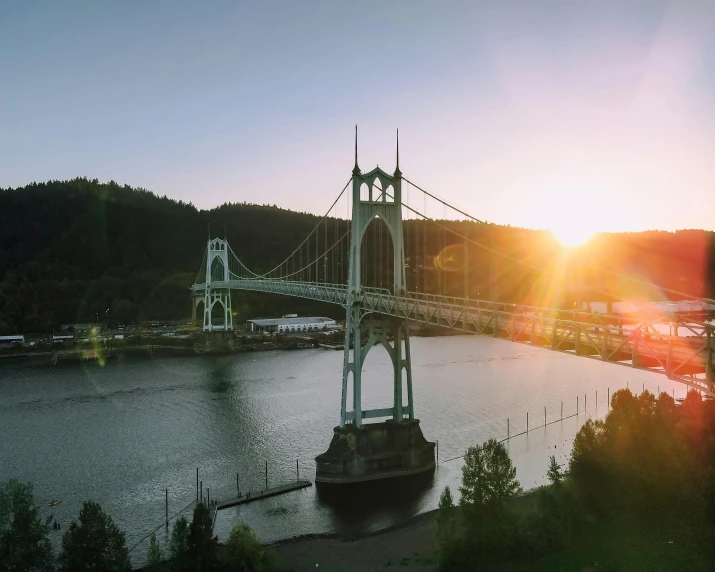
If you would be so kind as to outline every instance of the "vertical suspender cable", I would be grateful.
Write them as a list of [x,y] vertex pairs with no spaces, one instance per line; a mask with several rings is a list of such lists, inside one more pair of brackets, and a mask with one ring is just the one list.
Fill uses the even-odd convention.
[[[446,205],[443,205],[443,216],[445,229],[443,233],[443,239],[444,241],[443,248],[446,252],[448,239],[446,228],[447,220]],[[448,283],[449,273],[446,268],[443,271],[444,284],[443,291],[443,295],[449,295],[448,288]]]

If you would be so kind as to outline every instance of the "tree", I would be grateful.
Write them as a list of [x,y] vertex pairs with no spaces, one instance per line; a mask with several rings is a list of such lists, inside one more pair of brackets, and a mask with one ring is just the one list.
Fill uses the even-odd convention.
[[32,485],[22,483],[16,480],[11,480],[0,485],[0,572],[13,571],[31,572],[48,571],[53,569],[53,558],[50,541],[47,536],[49,528],[40,521],[34,501]]
[[514,517],[508,509],[508,502],[522,491],[516,476],[516,471],[504,445],[492,438],[480,446],[470,447],[465,456],[465,464],[462,469],[462,480],[460,505],[464,507],[465,522],[469,535],[467,539],[484,557],[487,550],[508,553],[512,549],[514,542]]
[[440,495],[439,506],[437,517],[437,528],[440,550],[447,551],[456,542],[456,530],[455,507],[450,488],[447,486]]
[[550,483],[557,486],[560,485],[563,479],[563,475],[560,467],[556,460],[554,455],[549,456],[549,467],[547,473],[547,477]]
[[212,535],[212,521],[210,511],[203,503],[198,503],[194,509],[193,518],[189,530],[187,542],[187,562],[191,564],[191,569],[200,572],[210,572],[217,569],[218,559],[218,538]]
[[449,487],[445,487],[440,496],[439,507],[437,517],[437,536],[439,548],[439,565],[438,570],[451,571],[459,569],[462,563],[460,560],[463,555],[461,538],[457,534],[456,512],[453,498]]
[[175,521],[170,544],[170,557],[172,561],[172,569],[176,572],[182,572],[189,569],[186,557],[188,549],[189,524],[186,518],[182,516]]
[[247,526],[239,524],[232,529],[221,553],[222,570],[229,572],[268,572],[273,569],[273,564],[269,553],[257,539],[252,530]]
[[128,552],[125,543],[125,535],[112,520],[110,516],[103,511],[99,504],[91,501],[86,501],[80,511],[79,522],[73,521],[67,531],[62,538],[62,549],[59,557],[60,569],[64,572],[131,572],[131,565]]
[[162,561],[162,556],[161,549],[156,539],[155,534],[152,534],[150,539],[149,552],[148,550],[147,563],[144,569],[148,572],[158,572]]
[[488,507],[495,509],[502,507],[506,502],[521,492],[521,488],[516,476],[516,471],[504,445],[492,438],[480,446],[470,447],[465,456],[465,464],[462,469],[462,480],[460,505],[477,507]]

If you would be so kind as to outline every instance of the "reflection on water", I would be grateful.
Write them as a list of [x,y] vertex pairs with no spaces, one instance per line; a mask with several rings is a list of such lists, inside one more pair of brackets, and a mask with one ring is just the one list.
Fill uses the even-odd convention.
[[[301,477],[314,478],[315,456],[325,451],[338,421],[343,353],[313,349],[296,352],[269,352],[148,360],[116,359],[101,367],[94,363],[31,368],[3,363],[0,371],[0,479],[17,478],[34,483],[41,518],[52,512],[62,525],[62,532],[51,532],[55,546],[85,499],[97,500],[126,532],[129,547],[164,520],[164,489],[168,489],[171,515],[196,497],[196,468],[213,499],[235,497],[237,478],[243,492],[264,490],[267,461],[269,486],[295,480],[297,460]],[[261,540],[268,542],[296,535],[330,532],[357,534],[390,526],[419,512],[436,508],[440,491],[448,484],[456,494],[460,479],[460,458],[467,447],[491,437],[506,437],[508,417],[512,435],[524,430],[528,411],[534,427],[546,408],[549,421],[558,418],[562,400],[565,416],[575,412],[576,397],[588,393],[588,412],[573,418],[508,442],[520,481],[526,490],[543,482],[550,453],[566,463],[574,434],[587,417],[606,414],[606,391],[626,386],[686,394],[684,387],[657,375],[485,337],[462,336],[412,339],[415,410],[426,439],[439,441],[440,463],[431,482],[384,491],[378,483],[374,488],[331,497],[314,487],[219,512],[215,531],[223,540],[235,522],[250,524]],[[392,402],[391,365],[387,353],[379,349],[368,354],[363,375],[364,408],[385,407]],[[133,555],[136,564],[142,563],[147,547],[142,544]],[[54,508],[46,505],[54,498],[63,502]],[[169,539],[162,527],[159,541]]]
[[333,510],[336,531],[351,535],[355,535],[371,531],[378,507],[383,518],[393,523],[398,523],[418,513],[425,495],[432,487],[434,478],[433,472],[401,479],[391,479],[381,482],[365,482],[350,487],[323,485],[316,488],[318,503]]
[[231,360],[226,357],[216,359],[216,367],[215,367],[209,371],[208,378],[210,383],[209,390],[214,393],[227,393],[233,388],[232,377],[232,367]]

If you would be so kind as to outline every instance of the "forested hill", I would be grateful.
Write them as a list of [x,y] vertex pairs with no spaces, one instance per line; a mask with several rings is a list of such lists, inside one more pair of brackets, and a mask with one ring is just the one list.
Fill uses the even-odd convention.
[[[187,318],[191,313],[188,288],[195,278],[203,257],[209,225],[214,236],[226,235],[232,247],[251,268],[268,270],[285,258],[315,226],[318,217],[270,206],[226,204],[208,211],[140,189],[81,178],[68,181],[37,182],[20,189],[0,189],[0,334],[49,332],[63,323],[92,322],[97,318],[115,323],[131,323],[143,320]],[[469,251],[469,296],[548,306],[573,307],[573,291],[589,286],[580,299],[627,298],[682,297],[667,290],[698,297],[715,297],[715,233],[702,231],[654,232],[598,235],[577,252],[566,253],[548,232],[500,226],[446,222],[505,256],[471,245]],[[463,240],[435,232],[436,226],[405,221],[405,243],[418,246],[416,260],[407,259],[407,285],[458,296],[464,295],[459,259]],[[250,315],[278,315],[291,311],[342,315],[341,309],[277,296],[235,292],[233,306],[239,321]],[[363,271],[364,278],[377,275],[378,286],[387,286],[393,276],[391,268],[378,273]],[[440,250],[448,253],[443,264],[454,266],[438,272]],[[418,277],[415,268],[427,269]]]
[[144,319],[187,318],[190,313],[188,288],[198,272],[204,252],[209,222],[214,235],[224,233],[224,222],[231,245],[241,244],[250,262],[261,250],[270,259],[283,254],[297,237],[306,235],[316,223],[317,217],[268,206],[245,204],[227,204],[210,211],[199,211],[193,205],[158,196],[146,190],[81,178],[68,181],[34,183],[23,188],[0,190],[0,333],[51,331],[61,323],[93,322],[107,310],[116,321],[129,322]]

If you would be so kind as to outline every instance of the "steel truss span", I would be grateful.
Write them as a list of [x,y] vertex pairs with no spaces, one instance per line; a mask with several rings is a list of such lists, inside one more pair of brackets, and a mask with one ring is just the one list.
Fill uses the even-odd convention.
[[[422,325],[431,325],[474,334],[489,335],[497,338],[658,373],[714,396],[712,379],[714,326],[701,322],[680,319],[677,323],[661,320],[632,321],[623,317],[492,302],[484,300],[470,300],[410,292],[401,297],[391,294],[388,290],[363,288],[360,300],[363,314],[373,313],[399,318]],[[349,292],[345,285],[273,280],[247,280],[212,282],[212,288],[256,291],[302,298],[346,306]],[[678,331],[678,335],[658,332],[659,325]],[[200,296],[205,290],[205,284],[195,284],[192,290]]]

